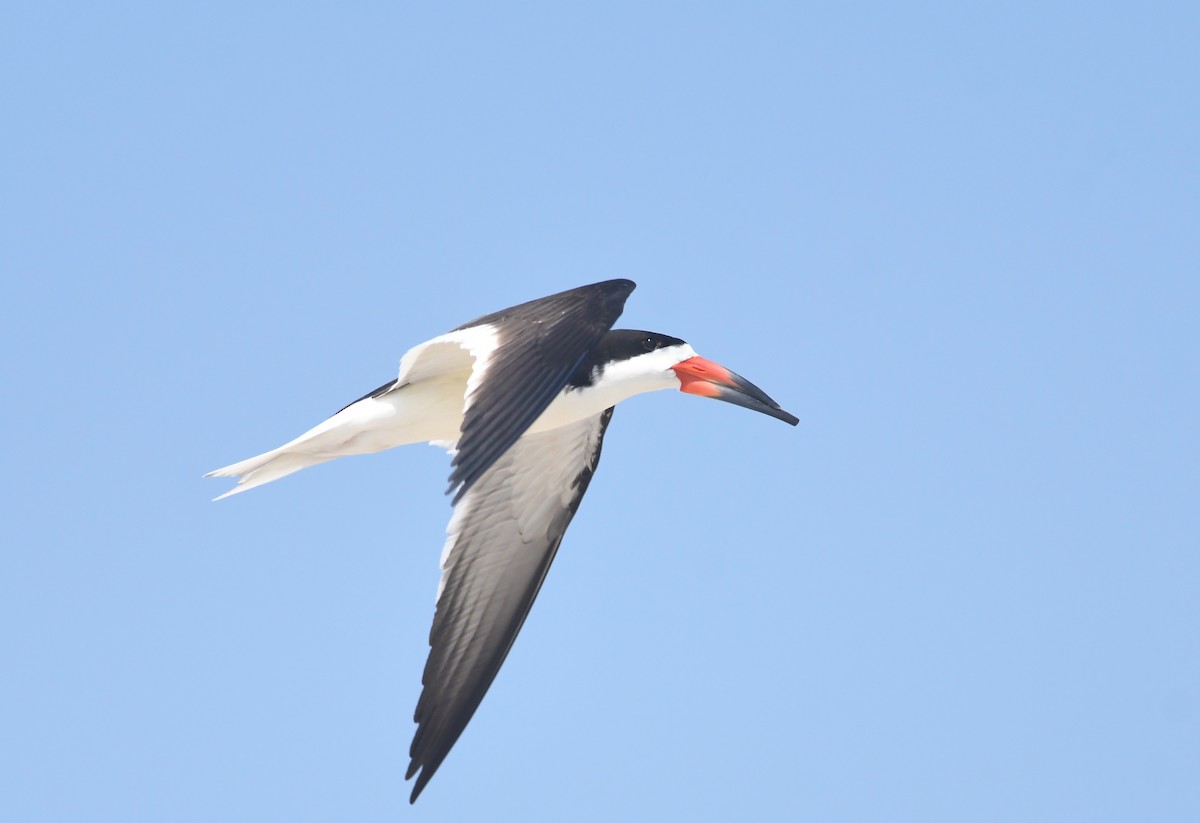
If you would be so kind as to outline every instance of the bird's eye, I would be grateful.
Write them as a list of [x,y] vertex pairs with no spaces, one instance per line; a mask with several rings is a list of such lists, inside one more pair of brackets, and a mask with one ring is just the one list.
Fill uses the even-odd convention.
[[643,347],[646,352],[654,351],[658,347],[656,341],[650,337],[646,337],[643,341]]

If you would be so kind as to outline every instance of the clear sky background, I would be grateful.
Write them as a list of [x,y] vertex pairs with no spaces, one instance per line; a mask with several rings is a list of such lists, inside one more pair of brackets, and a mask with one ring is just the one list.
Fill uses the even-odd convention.
[[[467,820],[1200,821],[1200,13],[1196,4],[1037,3],[244,4],[6,4],[0,15],[3,494],[0,537],[0,819],[7,821],[462,821]],[[473,722],[415,808],[403,778],[447,518],[445,454],[423,446],[328,464],[217,505],[208,501],[229,486],[201,473],[278,445],[389,378],[406,348],[489,310],[612,276],[639,282],[621,324],[674,334],[756,382],[802,419],[797,429],[735,407],[667,392],[634,399],[617,410],[598,475],[513,653]]]

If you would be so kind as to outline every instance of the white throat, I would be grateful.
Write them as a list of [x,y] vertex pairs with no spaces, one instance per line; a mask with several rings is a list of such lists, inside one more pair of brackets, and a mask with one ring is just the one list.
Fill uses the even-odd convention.
[[638,394],[667,389],[679,389],[681,384],[671,367],[696,355],[690,344],[682,344],[659,349],[624,360],[609,363],[593,372],[593,385],[563,392],[529,428],[530,433],[552,429],[591,417],[624,400]]

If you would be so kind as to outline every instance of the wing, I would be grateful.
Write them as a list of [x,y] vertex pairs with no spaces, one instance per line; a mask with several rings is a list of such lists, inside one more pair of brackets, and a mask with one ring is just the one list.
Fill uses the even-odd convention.
[[419,771],[409,802],[414,802],[460,736],[498,672],[529,611],[558,548],[598,465],[604,434],[613,412],[611,407],[595,417],[548,431],[520,438],[460,499],[449,525],[442,560],[443,571],[430,638],[431,649],[422,679],[424,687],[413,718],[419,726],[411,745],[407,780]]
[[616,321],[636,284],[628,280],[609,280],[534,300],[478,319],[454,331],[489,343],[473,347],[475,361],[466,391],[464,418],[452,465],[448,492],[456,492],[453,503],[458,504],[467,492],[518,439],[543,412]]

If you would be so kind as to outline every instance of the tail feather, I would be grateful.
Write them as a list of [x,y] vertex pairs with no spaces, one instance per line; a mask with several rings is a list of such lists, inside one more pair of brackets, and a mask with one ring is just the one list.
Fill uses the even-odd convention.
[[460,389],[446,391],[447,380],[430,380],[404,391],[394,391],[378,396],[374,393],[352,404],[298,437],[270,451],[208,473],[205,477],[237,477],[239,482],[234,488],[214,499],[219,500],[278,479],[305,468],[345,456],[372,453],[400,445],[457,435],[462,402]]
[[207,473],[204,477],[238,477],[238,483],[234,488],[215,498],[214,502],[278,479],[310,466],[324,462],[333,458],[310,454],[288,451],[283,447]]

